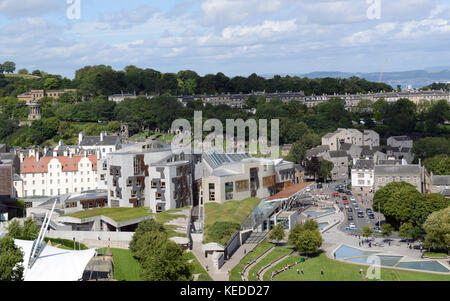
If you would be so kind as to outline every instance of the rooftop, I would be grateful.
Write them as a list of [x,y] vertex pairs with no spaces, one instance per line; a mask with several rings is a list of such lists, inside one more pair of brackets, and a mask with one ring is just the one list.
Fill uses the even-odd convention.
[[432,180],[432,185],[445,186],[443,185],[447,186],[450,185],[450,175],[433,175]]
[[376,165],[375,168],[375,175],[419,175],[421,172],[421,167],[418,165]]
[[305,183],[300,183],[291,185],[286,188],[280,192],[268,198],[267,201],[272,201],[276,200],[287,199],[289,198],[300,191],[313,184],[315,183],[313,182],[303,182]]
[[354,169],[372,169],[374,168],[374,164],[373,160],[358,160],[353,168]]

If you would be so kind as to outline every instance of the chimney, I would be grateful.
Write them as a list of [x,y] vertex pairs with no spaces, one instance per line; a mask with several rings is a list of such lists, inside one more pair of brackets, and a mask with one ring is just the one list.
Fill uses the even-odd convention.
[[35,155],[36,161],[37,162],[39,162],[40,158],[40,154],[39,151],[40,150],[36,151],[36,157]]
[[72,152],[69,152],[69,158],[71,159],[73,156]]
[[79,146],[80,145],[84,137],[84,134],[81,132],[80,131],[78,138],[79,142]]
[[20,161],[20,163],[23,163],[24,159],[24,156],[22,152],[21,151],[19,155]]
[[54,149],[53,150],[53,157],[57,157],[58,156],[56,148]]
[[105,135],[105,132],[102,131],[100,134],[100,141],[102,141],[103,143]]
[[59,140],[58,146],[60,147],[64,145],[62,140]]

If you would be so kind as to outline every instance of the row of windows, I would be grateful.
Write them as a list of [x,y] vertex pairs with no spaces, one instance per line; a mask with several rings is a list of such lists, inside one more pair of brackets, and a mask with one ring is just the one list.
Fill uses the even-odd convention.
[[[42,189],[42,194],[39,195],[41,196],[47,196],[45,195],[53,196],[57,196],[62,194],[63,193],[67,194],[68,192],[69,194],[69,189],[67,188],[66,187],[65,192],[61,189],[51,189],[49,190],[49,194],[47,194],[45,189]],[[24,190],[24,197],[37,196],[40,194],[37,194],[37,190],[33,190],[29,191],[28,190]],[[80,193],[82,191],[91,190],[91,187],[88,187],[84,189],[80,189]],[[78,188],[74,188],[74,192],[78,192]]]
[[[36,181],[32,180],[34,181],[31,181],[31,185],[36,185]],[[50,179],[49,182],[49,184],[53,184],[53,179]],[[73,179],[73,183],[77,183],[77,178]],[[56,183],[59,184],[61,183],[60,179],[58,179]],[[80,183],[84,183],[83,178],[81,178],[80,181]],[[86,182],[90,182],[90,178],[86,178]],[[27,181],[25,181],[23,183],[25,187],[27,185]],[[42,180],[41,183],[43,185],[45,184],[45,180]],[[65,183],[67,183],[69,182],[68,179],[65,179]],[[17,182],[15,182],[15,186],[17,186]],[[97,181],[97,179],[94,180]],[[30,183],[29,181],[28,183]]]
[[[38,174],[34,173],[30,173],[32,174],[24,174],[24,178],[33,178]],[[54,175],[57,175],[59,177],[60,177],[62,173],[62,176],[69,176],[69,172],[65,172],[59,173],[59,172]],[[46,173],[40,173],[41,177],[45,177]],[[53,176],[53,173],[48,173],[48,176],[51,177]],[[83,171],[79,171],[80,175],[84,175],[84,173]],[[92,173],[89,171],[87,171],[87,175],[89,175]],[[70,172],[70,174],[73,174],[75,172]]]

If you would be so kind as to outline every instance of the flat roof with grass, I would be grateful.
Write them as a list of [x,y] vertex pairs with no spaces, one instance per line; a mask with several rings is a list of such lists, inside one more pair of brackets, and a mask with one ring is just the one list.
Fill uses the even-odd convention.
[[83,211],[78,212],[64,215],[62,216],[68,216],[81,219],[89,218],[102,215],[110,218],[117,222],[122,222],[135,219],[141,218],[147,216],[154,215],[151,213],[149,213],[149,207],[138,207],[136,208],[101,208]]
[[259,203],[260,203],[261,199],[253,197],[254,198],[247,198],[240,201],[228,201],[222,204],[209,202],[205,204],[205,225],[204,223],[205,232],[204,243],[215,242],[219,243],[227,241],[231,237],[224,237],[219,240],[221,241],[214,241],[210,238],[208,229],[213,225],[218,222],[226,222],[235,223],[241,225]]

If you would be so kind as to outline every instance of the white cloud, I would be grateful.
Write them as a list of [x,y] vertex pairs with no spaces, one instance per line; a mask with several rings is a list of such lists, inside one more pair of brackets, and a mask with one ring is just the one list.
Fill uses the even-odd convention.
[[38,16],[50,12],[59,11],[63,12],[66,6],[65,5],[66,1],[56,0],[19,0],[0,0],[0,13],[10,17]]

